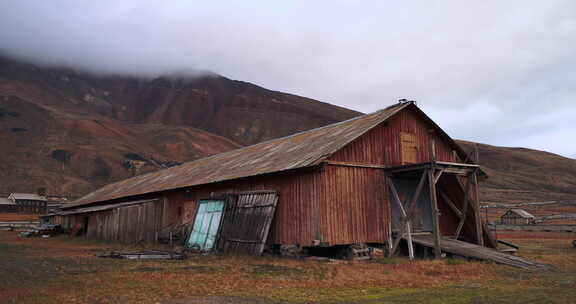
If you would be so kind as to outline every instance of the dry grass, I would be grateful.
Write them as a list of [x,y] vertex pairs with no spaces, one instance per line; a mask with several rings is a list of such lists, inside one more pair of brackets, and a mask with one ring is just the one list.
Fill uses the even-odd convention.
[[404,258],[383,259],[351,264],[332,264],[313,261],[263,257],[206,256],[196,255],[184,261],[135,261],[95,258],[97,252],[121,248],[117,245],[62,237],[47,239],[19,239],[14,232],[0,232],[0,303],[155,303],[180,299],[196,299],[207,296],[208,302],[195,302],[191,300],[177,303],[233,303],[241,300],[250,303],[288,302],[307,303],[394,303],[398,302],[417,303],[484,303],[506,298],[508,303],[526,299],[528,294],[550,297],[550,303],[563,303],[567,294],[575,297],[573,276],[576,272],[576,250],[570,251],[557,239],[519,239],[515,241],[526,248],[523,254],[571,271],[544,275],[487,263],[446,260],[423,260],[411,262]]

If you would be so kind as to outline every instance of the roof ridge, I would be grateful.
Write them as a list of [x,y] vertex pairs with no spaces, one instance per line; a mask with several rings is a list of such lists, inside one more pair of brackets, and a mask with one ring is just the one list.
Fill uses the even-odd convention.
[[69,205],[70,208],[83,205],[131,196],[205,184],[246,177],[285,171],[293,169],[314,166],[403,109],[413,103],[397,103],[380,110],[343,121],[277,138],[187,162],[181,165],[132,177],[106,185],[78,199],[73,203]]

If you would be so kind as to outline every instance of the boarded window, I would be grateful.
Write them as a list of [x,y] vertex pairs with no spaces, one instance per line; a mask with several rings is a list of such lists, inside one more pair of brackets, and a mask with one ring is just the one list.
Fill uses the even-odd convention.
[[413,133],[404,132],[400,132],[400,139],[401,161],[402,164],[412,164],[418,162],[418,148],[417,144],[416,137]]

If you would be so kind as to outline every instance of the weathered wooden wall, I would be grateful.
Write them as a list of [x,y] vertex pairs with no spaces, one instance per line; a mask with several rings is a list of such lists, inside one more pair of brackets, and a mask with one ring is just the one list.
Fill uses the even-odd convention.
[[[279,200],[274,221],[270,230],[269,243],[282,244],[299,244],[303,246],[311,246],[319,236],[319,227],[316,220],[319,214],[318,206],[319,200],[318,190],[320,186],[321,176],[319,170],[306,169],[286,172],[276,173],[190,188],[171,192],[167,194],[169,212],[173,213],[181,204],[184,210],[195,210],[198,200],[208,198],[212,195],[218,196],[219,194],[259,190],[274,190],[279,192]],[[182,223],[186,220],[190,222],[192,218],[180,218],[177,222]]]
[[161,227],[162,211],[162,202],[157,201],[129,206],[121,207],[103,211],[83,214],[83,216],[88,218],[87,236],[90,237],[107,241],[126,243],[143,242],[155,242]]
[[390,217],[384,173],[382,169],[368,168],[362,168],[334,165],[326,165],[322,171],[322,186],[319,192],[320,196],[320,228],[322,240],[330,245],[360,243],[384,243],[388,238],[388,224]]
[[402,165],[402,153],[401,136],[402,132],[414,135],[416,142],[417,151],[415,161],[418,163],[431,161],[430,148],[430,142],[433,138],[435,143],[436,160],[452,162],[461,161],[453,152],[452,147],[441,137],[436,133],[429,132],[433,127],[412,111],[405,110],[397,114],[384,123],[371,130],[331,156],[329,160],[336,161],[391,166],[397,166]]

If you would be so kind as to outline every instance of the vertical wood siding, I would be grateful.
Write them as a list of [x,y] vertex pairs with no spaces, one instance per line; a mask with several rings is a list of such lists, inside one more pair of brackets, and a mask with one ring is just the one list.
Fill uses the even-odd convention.
[[[76,222],[83,221],[84,217],[88,217],[87,237],[108,241],[125,243],[144,242],[156,242],[157,235],[160,231],[162,210],[161,202],[150,202],[141,204],[123,207],[102,211],[85,213],[76,215],[70,218]],[[73,227],[75,223],[67,223],[68,229]]]
[[[176,191],[167,194],[169,208],[168,212],[173,212],[181,203],[185,210],[196,210],[198,200],[221,194],[239,192],[261,190],[273,190],[278,191],[279,199],[274,220],[271,227],[268,242],[276,244],[298,244],[304,246],[311,246],[314,240],[319,238],[319,198],[318,194],[320,185],[321,172],[311,169],[291,171],[253,177],[202,186],[193,187],[188,189]],[[184,195],[194,198],[183,201]],[[188,224],[192,219],[188,217]]]
[[413,161],[419,163],[432,161],[429,148],[431,138],[435,140],[435,145],[436,159],[440,161],[447,161],[451,162],[460,160],[455,159],[450,144],[436,133],[428,133],[432,126],[412,111],[406,110],[397,114],[382,124],[376,127],[332,155],[329,160],[338,161],[351,162],[389,166],[397,166],[402,165],[401,140],[400,134],[410,134],[415,137],[417,151]]
[[327,165],[323,171],[323,190],[321,194],[321,227],[322,241],[327,242],[331,245],[359,243],[384,243],[387,239],[389,212],[384,174],[382,170],[370,168],[361,168]]

